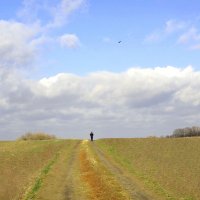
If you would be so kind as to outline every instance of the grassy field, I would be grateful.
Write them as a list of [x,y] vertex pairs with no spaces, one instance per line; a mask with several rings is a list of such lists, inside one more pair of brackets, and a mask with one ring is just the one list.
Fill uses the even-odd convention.
[[115,179],[108,169],[102,164],[92,149],[90,142],[86,140],[82,141],[76,140],[52,140],[48,141],[29,141],[7,142],[0,142],[0,180],[1,184],[0,191],[0,199],[5,200],[53,200],[62,200],[67,199],[80,200],[104,200],[108,199],[119,200],[130,200],[129,196]]
[[30,141],[4,142],[0,142],[0,197],[1,200],[29,199],[33,198],[38,189],[41,187],[44,178],[56,161],[64,151],[70,154],[70,149],[78,142],[74,140],[51,140],[49,141]]
[[132,199],[142,200],[146,199],[151,200],[200,200],[200,138],[165,138],[161,139],[155,138],[147,138],[145,139],[103,139],[92,142],[85,140],[60,140],[30,141],[0,142],[0,200],[63,200],[67,199],[76,200],[128,200]]
[[147,138],[145,139],[104,139],[96,141],[96,143],[105,153],[108,156],[128,171],[142,183],[146,188],[151,190],[159,195],[161,199],[196,200],[200,200],[200,138],[185,138],[169,139]]

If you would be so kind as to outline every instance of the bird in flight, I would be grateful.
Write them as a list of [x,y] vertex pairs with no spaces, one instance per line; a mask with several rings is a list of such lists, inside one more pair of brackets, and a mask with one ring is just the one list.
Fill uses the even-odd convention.
[[123,41],[118,41],[118,43],[121,43]]

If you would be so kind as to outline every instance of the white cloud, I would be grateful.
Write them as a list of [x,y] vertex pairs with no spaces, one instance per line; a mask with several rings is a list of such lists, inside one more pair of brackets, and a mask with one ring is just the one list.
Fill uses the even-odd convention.
[[[24,67],[32,65],[37,60],[39,56],[39,52],[42,48],[42,45],[47,44],[51,42],[55,42],[59,36],[52,37],[50,33],[56,28],[65,24],[71,14],[75,12],[78,9],[84,4],[85,0],[68,0],[50,1],[42,0],[44,1],[34,0],[24,0],[23,5],[21,9],[18,14],[22,22],[14,20],[0,20],[0,63],[1,67]],[[59,41],[61,46],[69,48],[77,48],[80,44],[79,38],[74,34],[65,34],[60,37]]]
[[174,34],[183,30],[188,26],[186,22],[174,20],[172,19],[167,21],[166,20],[164,27],[159,29],[158,29],[152,33],[146,36],[145,41],[148,42],[156,42],[164,39]]
[[179,21],[175,20],[168,20],[165,24],[165,25],[162,29],[158,29],[152,33],[146,36],[145,41],[146,42],[148,43],[157,42],[168,39],[170,37],[174,37],[174,42],[178,41],[176,42],[179,44],[185,45],[191,50],[196,50],[200,49],[200,31],[197,29],[195,24],[190,22]]
[[23,21],[31,23],[37,21],[39,21],[46,29],[53,28],[54,28],[65,25],[68,20],[69,20],[69,16],[73,14],[75,11],[79,9],[85,5],[86,0],[58,0],[54,1],[38,0],[24,0],[22,6],[23,7],[19,10],[18,15]]
[[0,20],[0,33],[1,31],[0,38],[0,62],[1,66],[15,66],[19,67],[19,66],[23,67],[33,60],[36,55],[37,48],[38,46],[34,42],[40,38],[39,34],[40,32],[40,26],[36,24],[32,24],[31,26],[21,23],[14,21],[10,21]]
[[187,43],[191,41],[199,41],[200,39],[200,33],[197,32],[199,31],[195,28],[193,27],[191,28],[180,36],[178,40],[179,43]]
[[64,24],[68,21],[68,17],[77,10],[84,4],[85,0],[61,0],[60,4],[59,4],[53,12],[53,20],[51,24],[50,22],[50,26],[59,26]]
[[[198,125],[200,118],[199,114],[200,102],[199,90],[200,84],[200,71],[194,71],[190,66],[183,69],[168,66],[163,68],[158,67],[154,68],[132,68],[122,73],[102,72],[91,73],[86,76],[80,76],[72,74],[63,73],[52,77],[46,78],[36,81],[25,79],[10,70],[0,69],[0,112],[2,117],[0,120],[0,138],[13,138],[21,134],[25,131],[40,130],[59,134],[65,137],[86,137],[88,132],[92,130],[99,132],[99,137],[106,137],[103,133],[108,134],[107,137],[128,137],[143,136],[151,134],[167,134],[175,128],[182,126]],[[8,136],[2,135],[8,132]],[[61,134],[66,132],[66,135]]]
[[191,23],[182,21],[172,20],[167,20],[163,29],[158,29],[152,33],[146,36],[145,41],[146,42],[151,42],[149,43],[156,42],[168,39],[170,37],[174,37],[174,41],[177,41],[178,44],[187,44],[189,47],[189,49],[194,50],[199,49],[200,42],[200,35],[197,28],[195,28],[195,25]]
[[39,10],[40,11],[46,12],[45,11],[45,7],[44,0],[23,0],[21,4],[21,7],[17,13],[17,16],[23,21],[30,23],[37,21],[38,21]]
[[63,47],[72,48],[76,48],[80,46],[80,42],[78,37],[74,34],[65,34],[61,36],[60,35],[59,41],[61,46]]
[[168,20],[165,25],[164,32],[167,34],[171,34],[180,30],[182,30],[186,28],[187,27],[187,23],[182,21],[172,20]]

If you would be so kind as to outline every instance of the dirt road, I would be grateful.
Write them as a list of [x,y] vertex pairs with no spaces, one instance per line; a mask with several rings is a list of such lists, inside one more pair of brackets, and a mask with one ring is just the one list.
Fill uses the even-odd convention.
[[46,177],[42,185],[35,198],[33,199],[42,200],[80,200],[80,196],[82,200],[87,200],[85,197],[85,190],[82,186],[80,178],[79,161],[79,156],[81,145],[81,141],[76,141],[78,142],[74,144],[74,146],[67,150],[62,152],[58,160],[52,168],[50,172]]
[[67,167],[67,176],[65,181],[66,181],[65,191],[64,198],[66,200],[75,200],[80,198],[76,196],[78,195],[74,195],[78,192],[76,192],[77,188],[76,179],[78,160],[77,161],[79,150],[80,152],[80,143],[78,143],[75,147],[71,154],[71,156],[68,162]]
[[95,142],[91,142],[87,140],[83,140],[78,142],[72,149],[70,153],[68,151],[68,158],[66,158],[66,154],[62,154],[61,157],[52,169],[45,179],[45,180],[35,199],[42,200],[101,200],[150,200],[154,199],[131,178],[127,172],[126,172],[104,154],[97,146]]
[[[91,142],[87,140],[81,142],[77,152],[79,151],[79,172],[81,179],[82,184],[86,186],[85,188],[87,192],[85,192],[85,197],[83,198],[90,199],[101,199],[105,200],[107,199],[111,200],[111,199],[115,200],[119,199],[121,200],[125,199],[142,200],[152,200],[153,198],[139,186],[136,183],[126,172],[115,163],[110,160],[98,147],[95,142]],[[71,191],[76,188],[70,183],[70,187],[66,189],[68,199],[72,199],[70,195]],[[71,182],[72,184],[74,176],[70,176]],[[74,164],[70,165],[74,168]]]

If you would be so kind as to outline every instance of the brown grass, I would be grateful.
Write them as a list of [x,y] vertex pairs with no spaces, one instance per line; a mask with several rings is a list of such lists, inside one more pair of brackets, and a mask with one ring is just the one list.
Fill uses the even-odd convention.
[[18,140],[26,140],[24,141],[29,140],[49,140],[56,139],[56,136],[55,135],[51,135],[46,133],[38,132],[34,133],[27,133],[21,136]]
[[144,139],[112,139],[98,140],[96,142],[102,150],[124,168],[124,170],[128,170],[133,176],[138,178],[145,186],[161,196],[161,199],[167,199],[196,200],[200,200],[200,138],[179,138],[175,139],[171,138],[170,139],[162,138],[163,139],[155,138],[148,138]]
[[46,141],[29,141],[23,142],[25,141],[9,142],[0,142],[0,199],[5,200],[10,200],[21,199],[21,198],[27,190],[29,188],[35,184],[36,178],[40,175],[41,171],[55,156],[62,148],[67,148],[70,142],[63,140],[50,140]]
[[[63,148],[61,151],[60,156],[57,161],[54,165],[46,178],[44,179],[43,184],[37,195],[35,199],[42,200],[42,199],[49,200],[62,200],[67,199],[66,196],[66,191],[68,186],[72,184],[73,185],[74,184],[69,177],[69,176],[73,177],[76,182],[74,186],[77,190],[80,180],[77,180],[76,167],[77,162],[75,161],[77,160],[76,149],[79,149],[79,140],[72,140],[70,141],[72,142],[68,143],[67,148]],[[82,195],[80,194],[76,194],[80,197]]]
[[95,155],[91,153],[89,147],[88,143],[85,143],[82,148],[80,152],[79,159],[80,157],[80,168],[82,179],[83,182],[87,184],[89,191],[88,199],[95,200],[108,200],[106,199],[113,200],[124,200],[129,199],[128,195],[126,194],[118,183],[108,171],[101,164],[95,156]]

